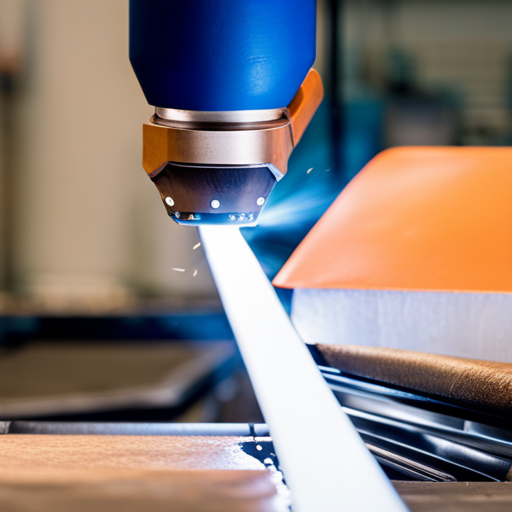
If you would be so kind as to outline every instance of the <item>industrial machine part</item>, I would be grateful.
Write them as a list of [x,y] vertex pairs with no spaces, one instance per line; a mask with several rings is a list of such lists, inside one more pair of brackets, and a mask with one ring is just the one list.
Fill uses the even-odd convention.
[[315,0],[227,0],[220,2],[205,0],[153,1],[130,0],[130,57],[133,68],[149,103],[156,108],[154,116],[143,128],[143,166],[157,188],[168,214],[179,224],[190,225],[210,224],[255,225],[274,186],[286,174],[288,158],[299,141],[323,97],[322,81],[318,73],[311,69],[315,56]]
[[[384,383],[380,383],[320,366],[321,372],[341,404],[352,418],[356,416],[374,422],[380,422],[388,426],[404,429],[408,426],[414,427],[415,431],[460,443],[473,448],[512,459],[512,424],[509,418],[491,416],[471,408],[465,408],[406,390],[394,388]],[[406,434],[402,432],[402,441]]]
[[[274,185],[286,172],[288,156],[302,136],[324,93],[319,73],[311,69],[315,56],[316,0],[183,0],[165,1],[130,0],[130,60],[147,99],[157,109],[149,124],[144,126],[143,166],[157,187],[169,215],[181,225],[219,224],[240,227],[256,223]],[[401,512],[407,509],[330,391],[257,261],[238,229],[201,225],[201,236],[216,283],[272,438],[297,512],[350,510],[355,511],[375,510]],[[293,362],[284,373],[277,370],[292,355]],[[366,493],[368,480],[374,485],[372,494]],[[318,438],[314,446],[303,440]]]

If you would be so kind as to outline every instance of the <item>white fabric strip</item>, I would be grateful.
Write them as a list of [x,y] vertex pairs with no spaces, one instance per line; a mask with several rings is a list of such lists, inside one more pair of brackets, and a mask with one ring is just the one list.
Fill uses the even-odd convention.
[[275,292],[237,227],[205,226],[200,228],[200,234],[219,293],[249,374],[257,399],[269,428],[286,481],[291,490],[294,512],[376,512],[399,512],[408,510],[373,457],[367,450],[355,429],[323,379],[306,347],[294,329]]

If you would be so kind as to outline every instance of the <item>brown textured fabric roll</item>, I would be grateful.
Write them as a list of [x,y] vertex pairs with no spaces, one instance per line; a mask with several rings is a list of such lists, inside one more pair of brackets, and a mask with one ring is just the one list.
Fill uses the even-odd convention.
[[512,419],[512,364],[445,356],[400,349],[346,345],[328,345],[318,344],[317,347],[329,365],[347,373],[368,378],[407,389],[435,396],[461,406],[473,408],[491,414]]

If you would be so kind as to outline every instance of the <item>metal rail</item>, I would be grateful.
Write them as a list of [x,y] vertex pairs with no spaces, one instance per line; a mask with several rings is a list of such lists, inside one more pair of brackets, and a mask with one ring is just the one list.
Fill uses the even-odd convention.
[[125,423],[73,422],[20,421],[11,421],[9,422],[0,422],[0,434],[73,435],[141,435],[146,436],[150,435],[161,436],[201,436],[268,437],[269,433],[267,425],[263,424],[231,423]]

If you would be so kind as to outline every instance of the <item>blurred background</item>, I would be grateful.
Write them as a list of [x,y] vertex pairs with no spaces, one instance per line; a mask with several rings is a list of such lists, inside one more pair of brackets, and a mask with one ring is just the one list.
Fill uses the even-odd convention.
[[[0,376],[0,419],[36,418],[148,421],[262,421],[215,288],[195,229],[178,226],[166,216],[157,191],[142,169],[142,124],[152,116],[128,60],[128,0],[0,0]],[[350,179],[379,151],[397,145],[509,145],[512,140],[512,4],[508,0],[318,0],[316,69],[323,75],[326,97],[290,161],[288,174],[275,188],[258,227],[242,229],[268,276],[272,277]],[[290,294],[279,292],[286,306]]]
[[[0,310],[6,312],[29,308],[107,312],[137,308],[141,304],[217,304],[217,294],[201,249],[192,250],[198,240],[195,229],[180,228],[167,218],[155,188],[141,168],[141,125],[152,115],[128,61],[128,1],[122,0],[0,0]],[[512,139],[512,3],[508,0],[318,0],[317,64],[326,86],[326,99],[292,158],[288,175],[277,186],[258,227],[243,230],[270,277],[274,274],[345,184],[380,150],[395,145],[508,145]]]

